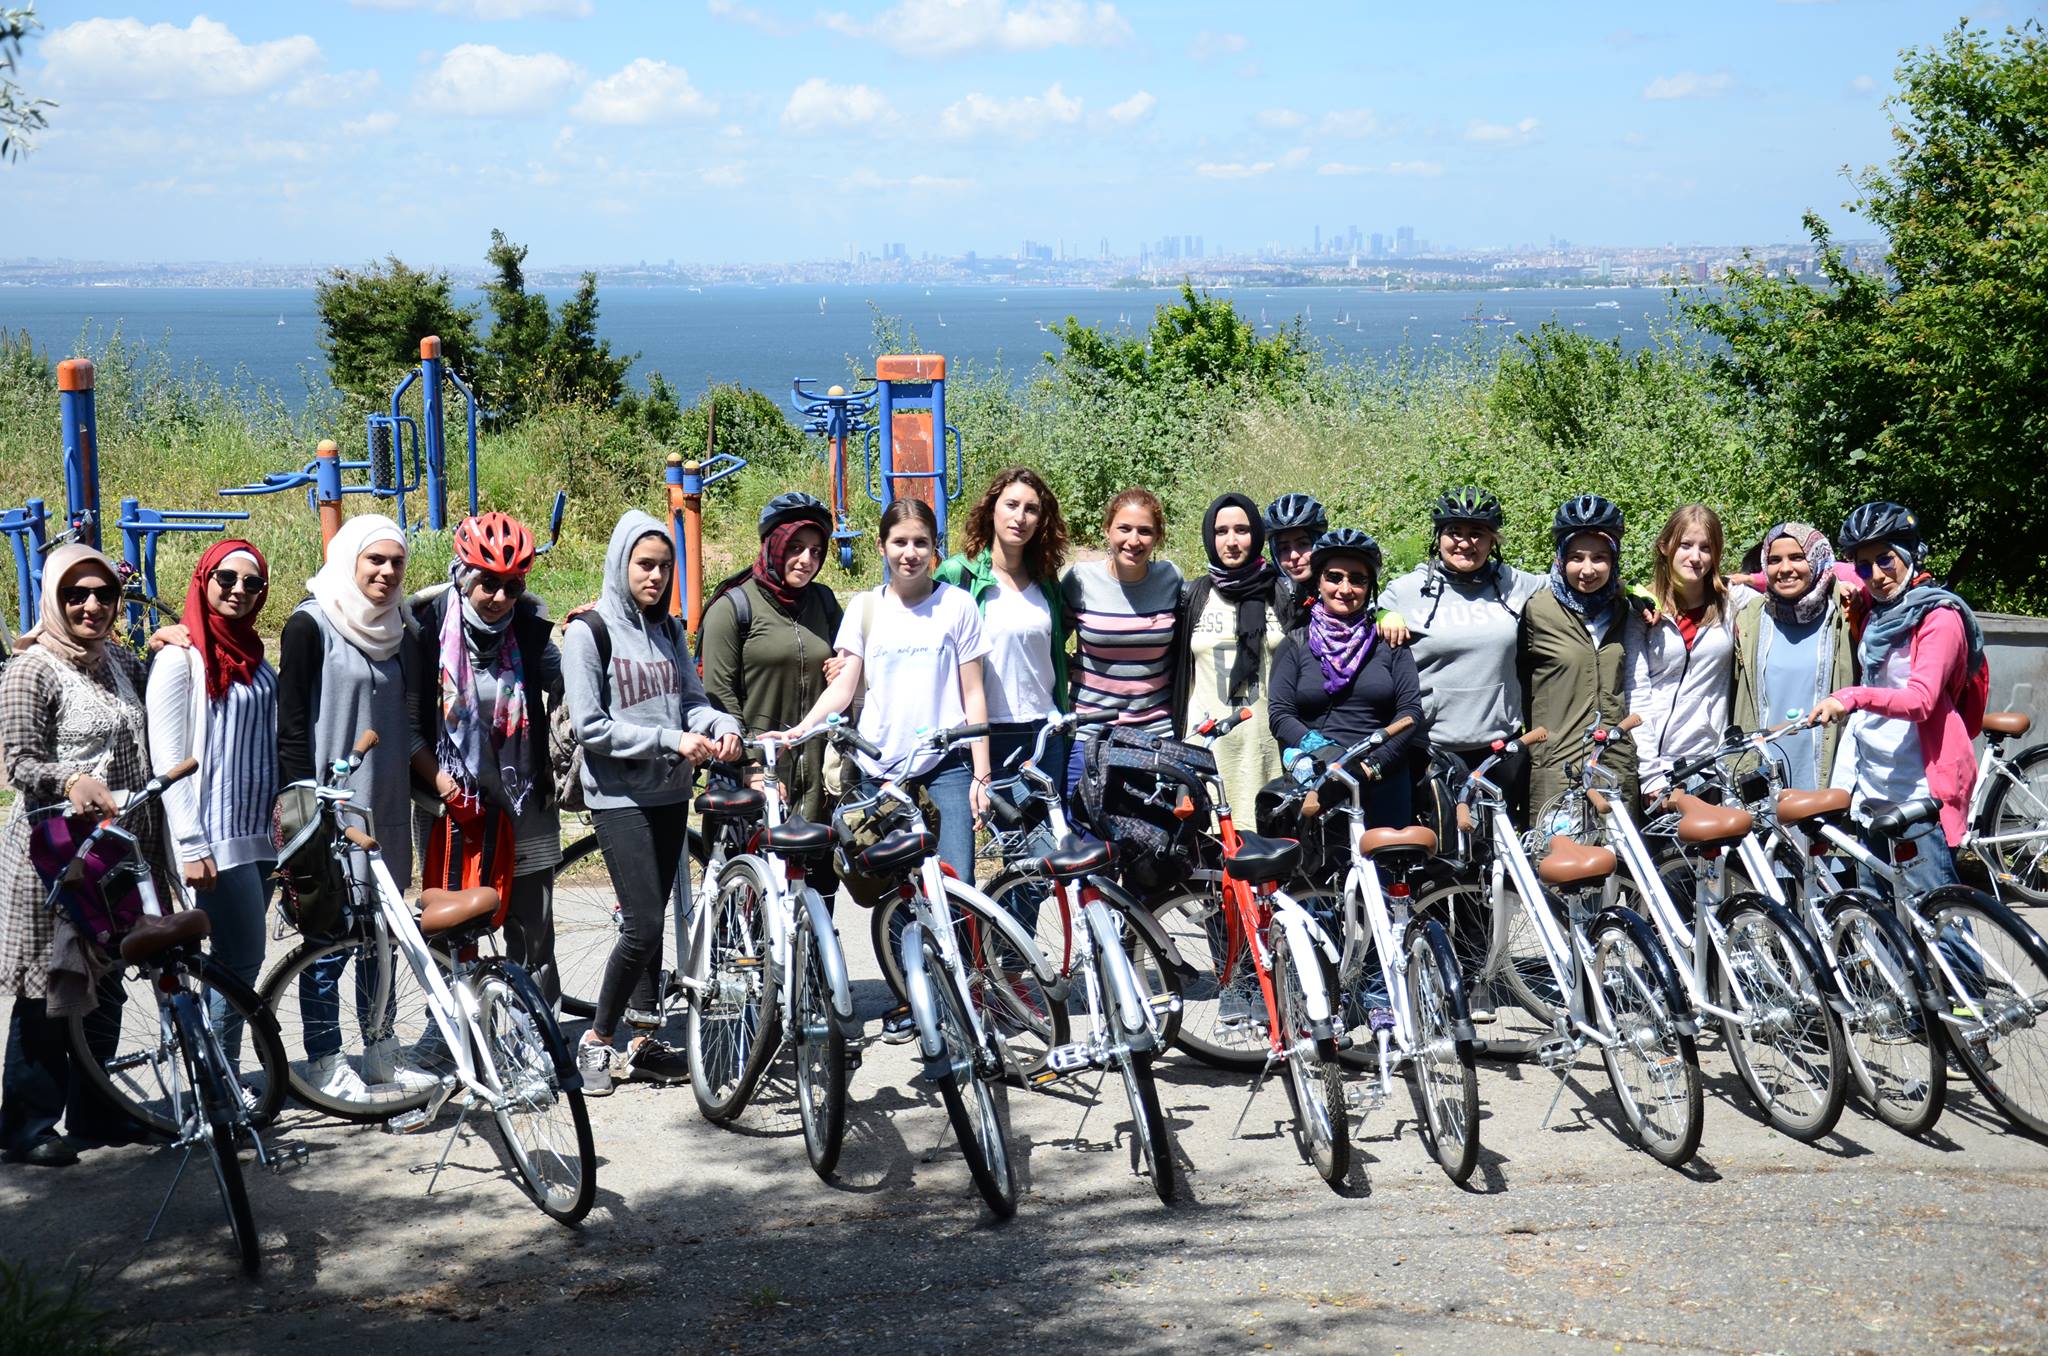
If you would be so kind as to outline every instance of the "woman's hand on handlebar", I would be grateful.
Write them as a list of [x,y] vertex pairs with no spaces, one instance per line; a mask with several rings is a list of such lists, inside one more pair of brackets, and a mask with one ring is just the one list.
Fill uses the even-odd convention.
[[1847,708],[1834,695],[1823,699],[1816,705],[1809,718],[1809,725],[1825,725],[1830,724],[1847,714]]
[[89,775],[82,775],[73,781],[67,792],[68,801],[76,814],[99,817],[117,816],[120,807],[103,781]]

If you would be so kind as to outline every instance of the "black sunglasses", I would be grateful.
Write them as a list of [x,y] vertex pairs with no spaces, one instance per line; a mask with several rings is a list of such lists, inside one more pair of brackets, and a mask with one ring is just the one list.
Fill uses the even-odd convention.
[[1887,548],[1869,560],[1858,560],[1853,563],[1854,570],[1860,579],[1869,580],[1877,570],[1888,570],[1896,563],[1898,556],[1895,549]]
[[1372,579],[1371,574],[1331,568],[1325,570],[1322,576],[1322,581],[1333,586],[1347,583],[1362,589],[1371,587]]
[[81,606],[89,599],[95,600],[104,607],[110,607],[116,604],[122,595],[120,585],[110,584],[94,588],[67,585],[61,592],[62,600],[65,606]]
[[525,593],[527,585],[523,578],[506,578],[482,573],[475,581],[475,586],[487,594],[499,593],[509,599],[516,599]]
[[238,583],[249,593],[254,594],[267,590],[267,578],[261,575],[251,574],[242,574],[230,569],[218,569],[211,572],[210,577],[223,593],[233,593]]

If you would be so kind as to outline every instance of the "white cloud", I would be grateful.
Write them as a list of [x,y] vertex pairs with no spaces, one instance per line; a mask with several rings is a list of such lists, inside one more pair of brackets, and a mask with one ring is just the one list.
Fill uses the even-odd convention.
[[1317,168],[1318,175],[1327,176],[1381,175],[1395,177],[1436,178],[1442,175],[1443,167],[1439,162],[1418,161],[1392,161],[1379,165],[1358,164],[1343,162],[1326,162]]
[[350,0],[353,7],[393,12],[427,10],[450,17],[480,21],[512,21],[540,17],[580,19],[590,17],[594,11],[592,0]]
[[1304,115],[1297,111],[1286,108],[1270,108],[1261,111],[1255,115],[1255,121],[1260,127],[1270,130],[1290,130],[1304,126],[1307,120]]
[[877,39],[903,55],[944,57],[984,48],[1019,51],[1115,45],[1129,38],[1131,30],[1114,5],[1101,0],[1026,0],[1018,5],[999,0],[901,0],[868,23],[842,12],[822,13],[817,21],[826,28],[850,36]]
[[744,185],[746,181],[743,165],[732,164],[708,167],[700,172],[699,177],[700,181],[707,186],[717,188],[736,188]]
[[821,77],[813,77],[797,87],[790,96],[781,115],[783,128],[800,133],[813,133],[842,129],[866,129],[876,124],[893,121],[894,113],[885,95],[867,85],[835,85]]
[[1468,124],[1463,139],[1477,144],[1500,146],[1522,146],[1533,140],[1541,124],[1535,117],[1526,117],[1513,124],[1492,123],[1475,119]]
[[93,18],[52,31],[41,46],[49,88],[62,91],[92,91],[118,98],[157,100],[245,96],[272,89],[319,66],[322,51],[312,37],[302,34],[265,42],[243,43],[226,25],[200,15],[183,29],[167,22],[147,25],[134,18]]
[[839,179],[836,184],[840,190],[872,192],[907,188],[941,192],[952,192],[970,189],[976,186],[973,179],[919,174],[903,177],[884,176],[869,168],[862,167]]
[[713,16],[776,37],[792,36],[797,30],[797,26],[781,18],[735,0],[707,0],[706,10]]
[[1249,48],[1249,41],[1243,34],[1228,32],[1221,33],[1204,30],[1196,34],[1188,45],[1188,55],[1195,60],[1209,60],[1214,58],[1241,54]]
[[1041,96],[1027,96],[999,101],[976,91],[946,108],[940,116],[940,126],[947,136],[964,139],[986,134],[1018,140],[1032,140],[1051,128],[1078,123],[1083,110],[1083,99],[1067,96],[1056,82]]
[[554,53],[512,54],[488,44],[463,44],[448,51],[432,71],[422,76],[414,91],[418,103],[428,110],[462,117],[504,117],[536,113],[550,107],[584,76],[578,65]]
[[1202,162],[1195,165],[1195,173],[1202,177],[1226,180],[1240,180],[1260,177],[1271,172],[1276,167],[1273,161],[1248,162]]
[[1141,90],[1107,109],[1107,116],[1112,122],[1123,125],[1135,124],[1149,117],[1156,107],[1157,99],[1149,92]]
[[1872,76],[1865,74],[1859,74],[1850,81],[1850,89],[1853,94],[1860,96],[1867,96],[1877,91],[1877,82]]
[[302,78],[281,96],[285,103],[298,107],[320,109],[336,107],[366,99],[382,87],[380,72],[373,69],[360,69],[334,73],[315,73]]
[[1345,110],[1334,110],[1325,114],[1317,125],[1323,135],[1343,138],[1360,139],[1372,136],[1378,128],[1377,117],[1370,107]]
[[1725,71],[1707,74],[1688,71],[1654,78],[1643,89],[1641,98],[1651,101],[1675,100],[1696,97],[1714,97],[1728,92],[1735,84],[1732,75]]
[[376,111],[361,119],[344,122],[341,129],[345,137],[356,138],[380,137],[391,134],[400,126],[400,118],[394,111]]
[[636,59],[617,72],[590,85],[570,114],[585,121],[614,125],[644,125],[707,117],[717,113],[717,104],[691,85],[686,69],[644,57]]
[[1311,154],[1309,148],[1304,146],[1291,149],[1280,158],[1280,166],[1291,168],[1305,164]]

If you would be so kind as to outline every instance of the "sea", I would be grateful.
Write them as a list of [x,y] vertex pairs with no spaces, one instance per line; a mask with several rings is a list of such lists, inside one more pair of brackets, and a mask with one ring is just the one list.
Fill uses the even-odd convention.
[[[1179,301],[1178,289],[918,285],[856,286],[728,285],[600,288],[599,334],[619,353],[637,354],[632,375],[643,390],[647,372],[660,371],[685,399],[713,383],[735,383],[787,399],[797,377],[830,385],[872,360],[877,317],[890,317],[918,350],[1025,383],[1059,345],[1048,328],[1070,317],[1108,332],[1144,333],[1157,308]],[[295,405],[326,385],[313,289],[39,286],[0,287],[0,329],[25,333],[55,358],[94,350],[115,334],[164,353],[178,370],[248,391],[267,386]],[[1364,287],[1253,287],[1217,290],[1268,335],[1300,318],[1308,339],[1333,357],[1380,362],[1493,349],[1550,321],[1592,337],[1640,348],[1672,313],[1670,289],[1651,286],[1396,292]],[[476,289],[456,289],[460,303],[481,303]]]

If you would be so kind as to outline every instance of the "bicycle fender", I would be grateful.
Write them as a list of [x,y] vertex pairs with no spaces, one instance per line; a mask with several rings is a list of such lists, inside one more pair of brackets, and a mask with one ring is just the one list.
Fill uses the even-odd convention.
[[842,948],[838,945],[831,916],[815,889],[806,887],[802,895],[807,921],[813,936],[815,948],[825,973],[833,1014],[845,1034],[852,1036],[859,1034],[850,993],[850,987]]
[[1126,1034],[1135,1035],[1147,1032],[1149,1024],[1149,1010],[1138,987],[1135,974],[1117,934],[1117,926],[1106,905],[1098,901],[1088,905],[1084,913],[1095,945],[1098,971],[1107,977],[1117,1005],[1119,1022]]
[[551,1007],[528,972],[514,961],[500,957],[486,960],[479,969],[486,974],[496,974],[524,997],[536,1012],[546,1016],[546,1024],[540,1034],[549,1048],[561,1086],[565,1089],[582,1086],[572,1048],[562,1035]]
[[[1320,966],[1302,968],[1299,976],[1307,1006],[1313,1033],[1319,1047],[1342,1033],[1334,1021],[1333,1008],[1325,981],[1325,970]],[[1311,933],[1309,923],[1298,915],[1282,915],[1277,919],[1288,934],[1290,948],[1298,955],[1315,956],[1319,950]]]
[[1942,1008],[1933,978],[1913,937],[1893,913],[1891,906],[1871,891],[1859,888],[1839,893],[1822,906],[1824,916],[1831,924],[1850,906],[1861,906],[1908,966],[1910,979],[1922,1011],[1937,1014]]
[[253,1022],[259,1030],[281,1034],[281,1027],[274,1012],[251,987],[217,961],[211,953],[206,953],[202,962],[202,974],[206,982],[229,999],[231,1003],[239,1008],[245,1022]]
[[1034,939],[1010,913],[968,882],[948,877],[948,882],[957,897],[969,902],[980,919],[997,927],[1020,955],[1027,959],[1040,982],[1055,1000],[1064,1000],[1068,982],[1052,969],[1041,953]]
[[918,1032],[921,1052],[928,1063],[943,1058],[944,1048],[930,986],[933,981],[926,971],[923,926],[914,920],[906,928],[901,939],[901,946],[906,994]]
[[1718,919],[1725,928],[1735,908],[1744,905],[1758,906],[1792,940],[1801,960],[1820,989],[1822,997],[1831,1005],[1842,996],[1819,946],[1787,907],[1758,892],[1744,892],[1732,895],[1720,905],[1716,912]]
[[1152,912],[1120,884],[1111,879],[1099,877],[1093,881],[1106,901],[1120,912],[1132,926],[1141,932],[1166,964],[1172,967],[1184,984],[1196,980],[1200,972],[1180,955],[1177,946]]
[[1662,987],[1673,1018],[1682,1034],[1697,1035],[1697,1020],[1684,987],[1680,981],[1663,946],[1648,921],[1631,909],[1618,904],[1605,907],[1594,918],[1591,930],[1596,932],[1607,923],[1614,923],[1627,932],[1638,949],[1648,959],[1657,982]]
[[1476,1049],[1477,1033],[1470,1020],[1468,1001],[1463,984],[1462,975],[1446,931],[1435,918],[1426,918],[1410,923],[1411,933],[1419,928],[1434,956],[1452,1004],[1453,1016],[1453,1033],[1461,1053],[1471,1053]]

